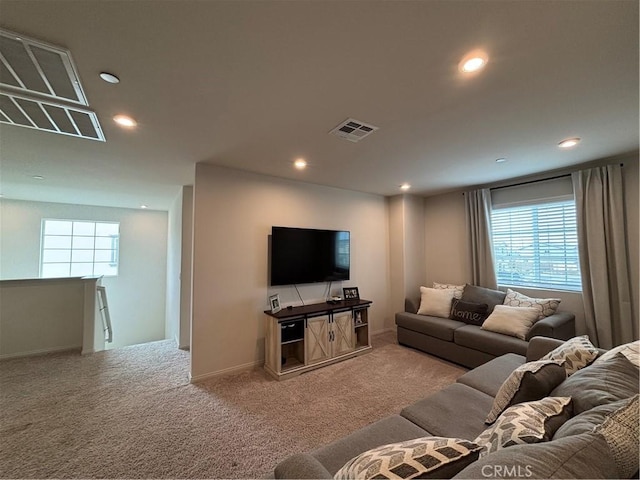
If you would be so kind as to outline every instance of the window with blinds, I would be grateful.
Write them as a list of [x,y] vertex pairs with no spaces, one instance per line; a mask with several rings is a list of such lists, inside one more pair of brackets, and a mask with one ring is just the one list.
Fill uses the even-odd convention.
[[119,223],[45,219],[42,222],[42,233],[40,275],[42,278],[88,276],[95,275],[114,276],[118,275],[119,247]]
[[575,200],[568,200],[528,205],[510,206],[492,209],[491,218],[495,268],[498,284],[506,285],[543,288],[547,289],[581,291],[575,205]]

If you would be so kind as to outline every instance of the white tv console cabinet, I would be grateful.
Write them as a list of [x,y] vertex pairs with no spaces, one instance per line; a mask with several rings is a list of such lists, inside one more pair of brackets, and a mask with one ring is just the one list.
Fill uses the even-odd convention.
[[265,361],[265,370],[275,378],[279,380],[287,378],[349,358],[366,353],[371,350],[368,310],[372,302],[368,300],[355,299],[339,301],[335,303],[321,303],[283,309],[276,313],[266,312]]

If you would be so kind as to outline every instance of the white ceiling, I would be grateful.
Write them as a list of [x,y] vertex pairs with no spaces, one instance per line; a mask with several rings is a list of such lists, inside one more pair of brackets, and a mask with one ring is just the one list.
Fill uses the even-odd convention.
[[[638,149],[638,1],[625,1],[526,1],[228,1],[0,0],[0,27],[70,49],[90,104],[99,117],[107,139],[104,143],[1,124],[0,129],[0,190],[6,198],[131,207],[147,204],[154,209],[167,209],[183,184],[193,184],[194,164],[202,162],[383,195],[397,195],[400,183],[411,182],[414,193],[427,195],[578,164]],[[349,116],[381,128],[358,144],[339,139],[327,133]],[[490,55],[484,72],[464,78],[456,68],[465,53],[480,47]],[[135,131],[120,130],[110,119],[118,113],[128,113],[140,123]],[[564,151],[556,147],[561,139],[575,136],[584,139],[578,147]],[[104,70],[120,76],[120,85],[106,84],[97,75]],[[291,162],[301,155],[311,163],[303,173],[293,169]],[[507,157],[507,163],[495,164],[498,157]]]

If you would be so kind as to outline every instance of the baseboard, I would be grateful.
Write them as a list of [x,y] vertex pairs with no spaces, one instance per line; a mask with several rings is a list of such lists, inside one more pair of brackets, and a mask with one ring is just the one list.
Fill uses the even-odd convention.
[[249,370],[251,370],[264,364],[264,360],[252,362],[210,373],[193,376],[190,372],[189,377],[190,383],[197,383],[208,379],[215,378],[231,374],[238,373]]
[[8,354],[0,354],[0,361],[9,359],[26,357],[37,356],[52,353],[70,352],[72,351],[81,352],[83,346],[79,345],[77,346],[69,346],[44,349],[16,353]]

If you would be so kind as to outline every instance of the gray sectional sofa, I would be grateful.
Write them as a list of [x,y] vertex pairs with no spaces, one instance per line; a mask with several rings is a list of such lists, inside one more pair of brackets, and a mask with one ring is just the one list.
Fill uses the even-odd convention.
[[[516,368],[528,361],[537,360],[562,343],[558,340],[534,336],[528,344],[526,356],[510,353],[499,357],[461,376],[457,382],[434,394],[405,408],[398,414],[385,418],[328,445],[308,453],[297,454],[281,462],[275,469],[275,478],[331,478],[349,460],[365,451],[383,445],[428,436],[453,437],[472,440],[487,428],[484,421],[503,382]],[[615,403],[632,397],[639,392],[637,367],[618,369],[605,361],[603,365],[592,364],[563,382],[550,393],[554,396],[571,396],[574,404],[573,411],[574,417],[566,422],[548,442],[517,445],[493,452],[468,465],[452,478],[516,478],[511,476],[505,477],[504,472],[520,472],[525,478],[621,478],[621,471],[612,452],[603,438],[592,432],[594,426],[605,422],[602,410]]]
[[532,337],[539,336],[566,340],[575,336],[575,316],[569,312],[558,312],[536,322],[530,330],[524,340],[515,337],[481,329],[479,325],[473,325],[451,319],[417,314],[419,302],[411,299],[405,299],[405,311],[396,314],[397,336],[399,343],[468,367],[474,368],[495,358],[508,353],[515,353],[525,355],[529,341]]

